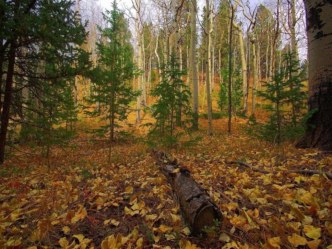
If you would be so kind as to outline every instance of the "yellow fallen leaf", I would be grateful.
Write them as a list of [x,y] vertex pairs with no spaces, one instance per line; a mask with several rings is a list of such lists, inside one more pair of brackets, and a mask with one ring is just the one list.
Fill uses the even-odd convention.
[[136,242],[136,249],[140,249],[143,248],[143,238],[139,238]]
[[184,240],[180,240],[179,244],[180,248],[181,249],[199,249],[201,248],[196,245],[197,244],[192,244],[190,241]]
[[132,194],[134,190],[132,186],[129,186],[125,188],[125,193],[128,194]]
[[310,249],[318,249],[321,242],[321,240],[311,240],[313,241],[308,241],[307,244]]
[[80,206],[79,210],[75,213],[74,217],[71,219],[71,223],[74,224],[81,220],[82,220],[87,216],[87,212],[85,208],[82,206]]
[[16,247],[20,245],[21,245],[22,241],[22,239],[20,238],[14,237],[10,237],[9,240],[7,240],[5,245],[8,247]]
[[111,222],[111,224],[117,227],[120,223],[120,222],[114,219],[112,219]]
[[106,225],[108,225],[111,221],[111,219],[106,219],[108,220],[104,220],[103,224]]
[[138,202],[140,203],[135,202],[134,205],[132,205],[131,209],[134,210],[141,210],[145,207],[145,203],[143,202]]
[[177,168],[173,170],[172,173],[179,173],[180,172],[180,168]]
[[281,243],[280,237],[274,237],[269,239],[268,238],[268,243],[271,247],[276,248],[280,249],[278,248],[280,248],[280,241]]
[[308,225],[312,224],[313,220],[311,216],[304,216],[304,218],[302,222],[304,225]]
[[117,235],[116,237],[112,234],[102,241],[101,245],[101,249],[119,249],[121,248],[123,244],[122,243],[122,237],[121,235]]
[[311,225],[304,225],[304,229],[303,230],[306,236],[310,238],[315,240],[320,238],[321,236],[321,228],[318,228]]
[[297,234],[293,233],[292,236],[288,236],[288,240],[293,246],[297,247],[302,245],[306,245],[307,244],[307,240],[303,237]]
[[179,215],[171,214],[172,221],[175,223],[179,222],[180,220],[181,222],[181,217]]
[[134,211],[130,209],[127,207],[126,206],[124,210],[126,215],[135,216],[133,215],[139,214],[139,211],[137,210]]
[[64,234],[68,235],[71,229],[67,226],[64,226],[62,229],[62,230],[64,233]]
[[157,215],[156,214],[152,214],[150,215],[146,215],[145,218],[148,222],[149,221],[151,220],[152,221],[156,219],[157,217]]
[[192,233],[191,232],[189,228],[187,227],[186,227],[180,231],[182,232],[182,233],[188,236]]
[[224,205],[227,209],[229,212],[237,209],[238,207],[238,203],[234,202],[232,202],[230,203],[224,204]]
[[68,240],[64,237],[62,238],[60,238],[58,242],[62,249],[63,248],[67,248],[69,244]]
[[172,230],[172,228],[162,224],[163,225],[160,225],[158,229],[161,233],[165,233]]
[[239,249],[239,247],[236,242],[232,241],[233,242],[230,242],[226,244],[221,248],[223,249]]
[[82,234],[77,234],[72,236],[77,239],[79,239],[77,240],[81,243],[84,239],[84,235]]
[[230,236],[225,233],[221,233],[220,237],[219,235],[219,240],[223,242],[227,242],[226,243],[230,241]]

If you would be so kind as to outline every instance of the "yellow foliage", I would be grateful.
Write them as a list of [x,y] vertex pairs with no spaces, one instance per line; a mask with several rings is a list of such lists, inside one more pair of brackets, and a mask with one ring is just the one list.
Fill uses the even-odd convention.
[[307,240],[303,237],[297,234],[293,233],[292,236],[288,236],[288,240],[294,247],[303,246],[307,244]]

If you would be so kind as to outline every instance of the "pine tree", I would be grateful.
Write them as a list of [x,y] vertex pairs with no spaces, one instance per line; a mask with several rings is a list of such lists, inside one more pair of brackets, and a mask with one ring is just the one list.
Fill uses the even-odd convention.
[[152,107],[152,116],[157,120],[150,132],[150,138],[158,137],[158,142],[171,147],[177,143],[177,140],[181,133],[176,131],[177,122],[177,118],[180,114],[182,118],[182,127],[184,130],[188,130],[187,124],[191,121],[192,115],[191,111],[190,98],[191,97],[189,88],[182,79],[183,75],[185,75],[185,71],[181,70],[174,54],[172,54],[167,64],[162,67],[162,74],[161,81],[152,91],[151,95],[158,98],[156,102]]
[[282,136],[282,128],[284,120],[284,112],[282,108],[287,102],[288,98],[288,94],[286,90],[287,84],[285,80],[285,71],[283,68],[281,71],[274,74],[271,81],[266,83],[265,86],[266,87],[265,91],[258,91],[258,95],[264,99],[269,101],[273,105],[269,105],[265,108],[271,112],[270,118],[268,124],[265,125],[263,131],[264,136],[268,137],[274,141],[278,144],[281,142]]
[[[301,108],[303,111],[305,95],[301,88],[303,88],[302,79],[303,71],[300,70],[299,64],[292,53],[286,53],[283,62],[284,65],[279,72],[276,72],[271,81],[265,84],[265,91],[259,91],[258,95],[272,104],[266,106],[266,108],[271,114],[269,121],[263,128],[263,132],[262,135],[274,141],[278,144],[286,137],[290,137],[294,132],[296,136],[298,132],[297,130],[302,130],[299,126],[299,119],[303,117],[303,113],[301,116]],[[287,106],[291,105],[290,112]]]
[[301,69],[300,62],[295,58],[297,57],[296,53],[292,52],[284,54],[284,60],[287,80],[286,84],[288,85],[289,89],[289,98],[288,102],[291,107],[291,117],[293,126],[297,126],[300,120],[303,115],[303,111],[305,107],[305,101],[307,97],[303,89],[304,87],[303,80],[305,72],[302,67]]
[[98,51],[98,66],[93,70],[92,81],[93,79],[90,99],[89,103],[98,103],[99,107],[96,111],[88,112],[94,116],[101,115],[103,120],[107,120],[107,124],[103,126],[98,130],[104,134],[108,132],[110,141],[109,159],[111,155],[111,143],[115,137],[115,128],[118,126],[117,121],[126,119],[131,101],[138,95],[138,92],[133,91],[128,81],[134,77],[135,70],[135,66],[133,62],[133,49],[130,43],[130,34],[127,21],[122,13],[118,8],[114,0],[112,10],[106,12],[103,16],[107,26],[106,28],[100,30],[101,34],[101,38],[97,45]]
[[4,151],[6,143],[9,120],[17,121],[21,127],[21,135],[28,137],[45,136],[46,132],[49,133],[49,140],[39,139],[42,145],[53,144],[54,128],[63,126],[68,120],[64,113],[69,112],[68,105],[72,89],[71,82],[75,76],[88,68],[88,54],[80,49],[80,45],[84,42],[86,35],[84,26],[80,21],[80,16],[72,8],[73,2],[68,0],[58,1],[49,1],[37,0],[29,1],[24,0],[20,1],[5,1],[2,6],[6,11],[7,18],[3,20],[0,30],[0,54],[1,80],[6,79],[5,85],[1,81],[1,86],[6,85],[2,92],[4,101],[0,103],[1,113],[0,150],[0,162],[4,161]]

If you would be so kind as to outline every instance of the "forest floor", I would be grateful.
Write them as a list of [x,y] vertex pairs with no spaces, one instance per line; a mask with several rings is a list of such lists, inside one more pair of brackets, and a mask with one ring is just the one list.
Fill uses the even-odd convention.
[[[278,146],[253,138],[245,134],[243,130],[245,121],[238,120],[234,127],[233,135],[226,135],[226,120],[221,119],[214,122],[214,127],[219,127],[214,136],[207,138],[205,130],[206,121],[202,120],[202,127],[199,133],[203,138],[195,147],[167,151],[182,165],[190,170],[195,180],[205,188],[222,212],[223,222],[208,230],[204,236],[194,237],[182,219],[180,210],[169,184],[156,165],[154,160],[150,155],[150,150],[141,139],[130,139],[115,144],[112,153],[111,163],[108,163],[108,146],[105,141],[94,139],[85,132],[89,125],[80,124],[82,128],[77,137],[66,147],[53,148],[49,168],[46,160],[37,153],[38,149],[23,145],[17,146],[0,171],[0,248],[187,248],[332,248],[332,208],[331,181],[324,175],[305,176],[288,171],[296,169],[312,169],[322,171],[331,171],[332,156],[313,150],[299,150],[289,143]],[[229,162],[238,160],[272,173],[261,173]]]

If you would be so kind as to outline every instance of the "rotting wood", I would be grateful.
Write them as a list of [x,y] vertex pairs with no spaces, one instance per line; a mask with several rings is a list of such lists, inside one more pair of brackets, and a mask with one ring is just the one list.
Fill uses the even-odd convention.
[[248,168],[254,171],[265,174],[282,172],[280,173],[286,173],[290,174],[291,173],[295,173],[307,176],[311,176],[316,174],[325,176],[329,179],[332,180],[332,174],[331,172],[327,172],[316,170],[305,170],[307,169],[292,170],[282,171],[284,170],[274,171],[268,171],[254,167],[251,165],[241,161],[226,161],[227,164],[235,164],[243,167]]
[[163,174],[165,175],[178,199],[185,220],[190,227],[193,234],[199,234],[204,232],[204,228],[216,225],[216,222],[220,223],[222,219],[222,214],[213,202],[206,191],[192,178],[188,169],[179,165],[176,160],[171,158],[162,152],[153,151],[152,155],[156,160],[159,167]]

